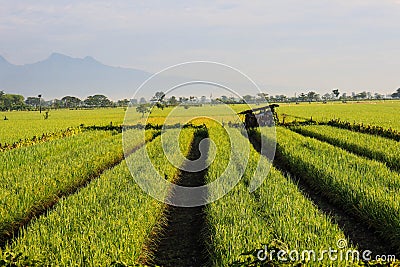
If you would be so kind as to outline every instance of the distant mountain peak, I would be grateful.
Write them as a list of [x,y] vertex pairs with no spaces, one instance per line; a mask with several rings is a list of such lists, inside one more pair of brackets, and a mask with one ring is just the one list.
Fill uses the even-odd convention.
[[54,52],[49,56],[48,60],[49,59],[56,58],[72,58],[68,56],[60,53]]
[[0,55],[0,63],[5,64],[12,64],[8,62],[4,57]]
[[76,62],[74,63],[82,62],[91,63],[102,64],[94,58],[90,56],[87,56],[83,58],[78,58],[70,57],[70,56],[55,52],[51,54],[45,61],[50,61],[69,62]]
[[94,58],[90,56],[86,56],[86,57],[82,59],[87,62],[102,64]]
[[92,94],[103,94],[111,96],[116,99],[130,97],[133,88],[137,87],[145,81],[151,74],[145,71],[129,68],[121,68],[106,65],[89,56],[77,58],[55,52],[44,60],[29,64],[21,65],[13,65],[0,56],[0,89],[10,92],[21,94],[26,96],[35,94],[32,88],[40,88],[41,92],[48,97],[61,97],[67,95],[75,95],[81,97],[85,97]]

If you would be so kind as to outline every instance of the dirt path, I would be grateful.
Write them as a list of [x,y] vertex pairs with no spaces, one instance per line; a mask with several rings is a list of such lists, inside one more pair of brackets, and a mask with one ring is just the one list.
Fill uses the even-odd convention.
[[[150,252],[153,256],[153,261],[147,264],[159,266],[206,266],[207,262],[205,246],[203,239],[203,233],[205,226],[205,220],[203,206],[199,207],[182,207],[168,206],[166,212],[167,223],[162,233],[158,236],[158,244],[154,251]],[[207,170],[193,173],[191,172],[181,171],[176,184],[183,186],[192,187],[205,184],[204,176]],[[201,137],[196,137],[188,158],[192,160],[199,158],[200,154],[198,147]],[[171,198],[178,198],[182,197],[171,192]],[[202,160],[197,163],[204,168],[205,160]],[[207,150],[208,152],[208,143]]]
[[[278,147],[277,149],[273,165],[284,174],[289,174],[294,183],[297,185],[301,193],[315,204],[320,211],[333,219],[342,230],[353,245],[357,245],[359,250],[371,250],[373,256],[378,255],[396,254],[394,249],[378,235],[374,229],[368,228],[366,224],[359,219],[345,212],[342,208],[332,204],[331,202],[322,195],[311,188],[301,177],[297,175],[296,171],[285,165],[285,159],[280,155]],[[260,153],[260,145],[256,140],[259,138],[250,138],[250,141],[255,149]]]

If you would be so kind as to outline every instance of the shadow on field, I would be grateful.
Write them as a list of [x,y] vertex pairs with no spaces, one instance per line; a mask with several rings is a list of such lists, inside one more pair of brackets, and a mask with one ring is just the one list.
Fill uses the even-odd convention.
[[[295,166],[290,166],[287,161],[280,152],[279,141],[277,139],[275,158],[273,161],[273,165],[287,177],[293,181],[303,195],[314,203],[318,209],[331,218],[341,229],[352,244],[358,247],[360,251],[369,250],[373,252],[372,256],[381,255],[396,255],[396,249],[386,242],[377,234],[375,229],[370,228],[358,218],[345,212],[342,208],[333,204],[319,192],[313,190],[297,172]],[[261,154],[261,144],[262,136],[259,131],[253,130],[248,130],[249,142],[253,145],[254,149]]]
[[[167,205],[164,213],[165,221],[160,230],[154,230],[157,232],[153,238],[156,245],[152,248],[148,248],[151,259],[144,259],[145,263],[152,266],[208,266],[206,249],[203,237],[204,236],[205,222],[204,206],[194,207],[179,207]],[[205,160],[207,156],[200,157],[199,144],[201,140],[208,137],[207,129],[201,129],[196,131],[194,140],[191,145],[191,149],[189,153],[188,159],[192,160],[203,159],[196,162],[196,169],[205,169],[198,172],[181,171],[174,183],[181,186],[192,187],[200,186],[205,184],[205,176],[207,172]],[[182,198],[191,196],[176,195],[173,190],[169,197],[175,202]],[[206,143],[206,149],[203,149],[208,152],[209,144],[207,140],[202,143]],[[204,196],[199,196],[205,198],[208,192],[204,192]]]

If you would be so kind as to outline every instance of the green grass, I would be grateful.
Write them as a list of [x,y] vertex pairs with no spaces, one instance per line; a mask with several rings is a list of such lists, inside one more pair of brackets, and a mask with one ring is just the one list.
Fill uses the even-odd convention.
[[118,125],[122,124],[124,117],[126,111],[122,108],[110,108],[106,109],[82,110],[52,110],[51,109],[49,119],[44,120],[43,111],[41,115],[38,111],[23,111],[1,112],[2,117],[7,116],[8,121],[0,120],[0,144],[8,143],[8,144],[16,142],[22,139],[30,139],[34,136],[40,136],[44,133],[49,133],[58,132],[66,129],[70,127],[77,127],[82,124],[87,125],[108,125],[112,122],[114,125]]
[[137,114],[134,108],[127,113],[131,116],[134,118],[128,123],[141,123],[143,124],[147,122],[155,124],[174,124],[179,123],[184,124],[191,120],[195,117],[210,117],[226,123],[230,121],[234,123],[239,121],[239,117],[235,113],[249,108],[249,106],[244,104],[226,105],[213,105],[207,104],[200,107],[191,107],[186,110],[183,106],[173,107],[168,107],[163,109],[155,108],[152,109],[150,114],[146,114],[145,117],[148,116],[148,119],[144,118],[136,118]]
[[[0,112],[1,117],[7,116],[8,121],[0,120],[0,144],[17,142],[21,139],[30,139],[34,136],[40,136],[44,133],[52,133],[61,131],[71,127],[76,127],[82,124],[87,126],[94,125],[108,125],[111,123],[114,125],[121,125],[124,121],[126,109],[122,108],[107,108],[105,109],[81,110],[69,110],[65,109],[59,110],[51,110],[49,119],[44,120],[43,114],[36,111],[26,111]],[[243,110],[248,107],[245,105],[231,105],[232,111],[224,105],[219,105],[213,106],[207,105],[203,107],[191,107],[187,109],[178,106],[169,119],[167,119],[167,124],[172,124],[179,123],[183,124],[191,120],[195,116],[211,116],[226,122],[230,121],[234,122],[238,119],[234,112]],[[163,110],[156,108],[152,109],[151,113],[147,121],[141,114],[136,112],[136,107],[131,107],[128,113],[128,124],[147,123],[162,124],[168,115],[174,108],[169,107]]]
[[374,227],[391,246],[400,248],[400,175],[390,170],[382,163],[370,160],[348,153],[344,150],[308,137],[304,137],[287,129],[278,128],[278,145],[277,150],[280,155],[280,159],[287,167],[291,171],[303,179],[317,191],[326,196],[331,202],[344,208],[347,212],[356,216],[366,224]]
[[[314,249],[317,254],[324,249],[335,248],[338,240],[345,239],[345,235],[333,221],[325,215],[309,200],[302,195],[295,184],[289,179],[273,168],[268,172],[270,164],[266,158],[262,157],[250,146],[248,141],[236,130],[228,130],[234,146],[232,154],[233,168],[227,168],[227,176],[234,177],[239,176],[240,170],[245,170],[244,175],[236,187],[224,197],[206,207],[206,217],[208,228],[208,248],[213,266],[230,266],[235,263],[237,264],[248,265],[257,258],[241,254],[256,251],[266,245],[271,249],[282,249],[286,251],[296,250],[300,251]],[[219,156],[227,154],[230,147],[226,141],[222,139],[223,131],[210,128],[209,134],[220,150],[215,162],[210,166],[206,177],[208,181],[213,180],[223,173],[229,159]],[[261,187],[253,193],[249,193],[248,186],[254,177],[265,180]],[[321,262],[309,262],[308,265],[319,266],[323,264],[332,264],[338,266],[343,266],[344,262],[330,262],[326,259]],[[243,161],[248,147],[250,155],[247,169]],[[216,190],[224,190],[223,186]],[[275,259],[275,264],[280,264]],[[257,164],[260,159],[260,165]]]
[[[76,127],[81,124],[90,125],[107,125],[111,122],[115,125],[120,125],[124,121],[125,109],[121,108],[111,108],[107,109],[81,110],[51,110],[49,120],[44,120],[43,115],[36,111],[0,112],[1,117],[7,116],[8,121],[0,120],[0,144],[12,143],[22,139],[31,138],[34,136],[39,136],[45,133],[51,133],[60,131],[70,127]],[[285,104],[280,103],[280,107],[276,109],[280,115],[280,121],[283,113],[308,119],[312,116],[314,120],[319,120],[326,121],[335,118],[352,122],[356,121],[379,126],[386,128],[392,128],[400,131],[400,101],[376,101],[374,102],[360,102],[362,103],[350,102],[344,104],[336,102],[325,104],[318,103]],[[238,122],[238,118],[234,113],[250,108],[248,105],[237,104],[228,106],[234,111],[232,112],[226,105],[221,105],[185,108],[179,106],[172,114],[171,118],[167,120],[167,124],[185,123],[195,116],[204,116],[212,117],[225,122]],[[166,117],[174,108],[166,108],[162,110],[155,107],[150,114],[148,122],[158,124],[162,124]],[[137,113],[134,107],[129,111],[130,123],[146,123],[146,120],[141,118],[141,114]],[[250,105],[252,107],[259,107],[265,104],[258,105]],[[293,120],[293,117],[289,117],[285,120]]]
[[[42,265],[50,264],[58,266],[109,266],[113,262],[136,264],[145,246],[151,244],[148,239],[150,234],[159,223],[164,205],[143,192],[132,177],[127,165],[131,165],[133,175],[148,180],[154,180],[167,175],[172,181],[179,171],[170,164],[162,151],[161,138],[157,137],[153,142],[135,152],[119,165],[103,174],[87,186],[68,198],[63,199],[45,216],[39,218],[21,232],[19,238],[5,248],[5,251],[12,251],[21,252],[30,258],[39,261]],[[194,130],[187,129],[181,139],[183,151],[187,156],[193,137]],[[176,129],[164,133],[167,142],[177,134]],[[150,156],[156,164],[156,171],[150,161],[143,160],[146,156],[146,151],[151,152]],[[166,196],[169,191],[159,185],[155,190]],[[179,147],[170,147],[167,153],[173,155],[177,154]]]
[[[77,135],[0,153],[0,233],[4,236],[10,234],[33,215],[45,210],[49,203],[58,202],[53,209],[33,221],[0,253],[10,250],[23,253],[31,258],[40,260],[42,264],[106,266],[115,261],[133,264],[141,257],[152,257],[144,253],[146,245],[151,245],[150,233],[163,225],[162,213],[164,206],[143,192],[132,177],[126,164],[128,162],[137,180],[148,181],[162,197],[169,192],[157,182],[158,172],[163,179],[175,180],[177,169],[169,164],[161,149],[160,137],[136,152],[116,167],[98,176],[108,167],[122,160],[121,133],[97,131],[81,133]],[[206,178],[208,182],[215,181],[225,170],[225,184],[208,193],[221,196],[233,184],[232,179],[245,172],[240,182],[225,196],[205,208],[208,228],[204,234],[212,263],[216,266],[226,266],[236,262],[248,262],[243,253],[267,246],[291,250],[336,248],[337,239],[346,238],[337,225],[302,194],[292,180],[272,167],[268,174],[269,162],[255,151],[236,129],[224,129],[204,118],[208,117],[235,122],[238,118],[222,106],[207,106],[186,108],[180,107],[168,123],[187,123],[196,115],[204,117],[192,122],[207,125],[210,137],[217,146],[211,146],[209,156],[216,154],[216,158],[208,170]],[[305,137],[283,128],[278,128],[278,152],[290,171],[298,175],[337,206],[341,207],[367,225],[372,225],[392,247],[400,247],[400,174],[387,168],[398,166],[398,142],[377,137],[324,126],[299,127],[303,132],[317,137],[325,142]],[[81,125],[95,125],[122,124],[125,114],[124,109],[101,109],[97,110],[67,110],[51,111],[47,121],[37,112],[7,112],[8,121],[0,120],[0,143],[12,142]],[[400,130],[400,101],[386,101],[373,103],[283,104],[276,111],[299,117],[327,120],[334,118],[371,124]],[[173,159],[179,164],[178,151],[187,156],[194,133],[192,129],[185,129],[179,136],[179,147],[170,141],[179,134],[177,130],[166,130],[166,147]],[[162,123],[171,108],[161,110],[155,109],[150,118],[151,123]],[[143,142],[143,132],[133,130],[123,133],[134,138],[128,145],[132,148]],[[252,194],[247,189],[254,180],[266,178],[262,186]],[[99,177],[67,198],[58,198],[88,181],[91,177]],[[141,114],[133,112],[132,121],[142,123]],[[235,111],[247,109],[246,105],[233,105]],[[147,151],[154,166],[145,161]],[[370,160],[353,154],[348,151],[376,159]],[[150,139],[154,132],[146,132],[146,140]],[[245,162],[248,157],[250,161],[247,169]],[[265,137],[271,133],[262,132]],[[262,164],[257,167],[258,159]]]
[[[307,104],[309,103],[302,103],[298,105],[293,103],[289,104],[280,104],[280,106],[277,110],[279,115],[280,121],[282,121],[282,114],[291,115],[284,120],[287,122],[291,121],[298,117],[308,119],[312,118],[317,121],[328,121],[332,119],[338,119],[345,121],[368,124],[377,126],[381,126],[387,129],[391,128],[400,131],[400,101],[392,101],[382,101],[360,102],[361,103],[353,102],[344,103],[338,102],[328,102],[327,104],[317,103]],[[298,121],[302,119],[297,118]]]
[[[0,153],[0,186],[1,190],[0,197],[0,234],[3,236],[11,233],[17,226],[58,200],[59,196],[69,192],[99,174],[104,170],[123,159],[123,154],[121,140],[121,135],[113,132],[88,132],[77,136],[61,139],[31,147],[16,149]],[[144,141],[142,135],[137,135],[136,141],[131,142],[132,148]]]
[[315,138],[319,140],[327,142],[335,146],[338,146],[348,151],[368,158],[377,160],[382,162],[394,170],[400,171],[400,142],[377,136],[355,132],[343,129],[339,129],[334,127],[326,126],[314,126],[292,127],[291,129],[303,135]]

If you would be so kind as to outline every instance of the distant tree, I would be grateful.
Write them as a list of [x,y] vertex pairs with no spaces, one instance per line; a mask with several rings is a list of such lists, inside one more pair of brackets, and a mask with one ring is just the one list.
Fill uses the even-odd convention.
[[186,97],[179,97],[179,102],[181,103],[185,103],[190,100]]
[[57,99],[53,99],[55,100],[50,101],[49,106],[50,104],[51,108],[55,109],[59,109],[65,107],[65,102],[62,102],[64,101]]
[[21,110],[25,108],[24,98],[22,95],[10,94],[6,94],[2,91],[1,90],[0,99],[0,110],[6,111],[7,110]]
[[366,99],[368,94],[366,94],[368,93],[364,91],[362,92],[357,94],[356,97],[357,98],[362,99]]
[[0,91],[0,110],[6,110],[5,105],[5,101],[4,97],[5,95],[4,91]]
[[375,93],[374,96],[374,98],[380,100],[378,99],[383,99],[384,97],[385,96],[378,93]]
[[309,101],[317,101],[317,97],[319,97],[319,95],[315,92],[311,91],[307,93],[308,102]]
[[61,101],[62,102],[64,107],[69,108],[75,108],[81,105],[82,102],[81,99],[78,98],[73,96],[66,96],[62,98]]
[[156,92],[154,98],[156,101],[160,101],[164,100],[165,96],[166,96],[164,92],[160,91],[161,92]]
[[398,88],[396,92],[390,95],[394,98],[400,98],[400,88]]
[[133,106],[134,105],[138,104],[138,100],[136,99],[131,99],[130,102]]
[[106,96],[102,95],[96,95],[92,96],[88,96],[87,99],[84,100],[84,104],[91,107],[108,107],[112,106],[112,101],[107,98]]
[[161,92],[156,92],[154,96],[152,97],[150,101],[154,103],[159,102],[163,102],[165,97],[165,96],[164,92],[160,91]]
[[174,106],[178,104],[178,101],[175,96],[171,96],[168,100],[168,104]]
[[259,101],[262,102],[268,101],[268,94],[266,93],[260,92],[262,93],[259,93],[257,94],[258,98]]
[[197,103],[198,102],[198,98],[195,96],[189,96],[189,101],[192,103]]
[[223,94],[220,98],[221,101],[223,102],[227,102],[228,101],[228,97],[224,95]]
[[322,98],[324,101],[327,101],[331,99],[331,94],[327,93],[323,95]]
[[283,95],[275,95],[275,97],[270,96],[272,97],[270,97],[270,101],[279,102],[285,102],[287,100],[287,96]]
[[29,106],[35,107],[35,108],[39,106],[40,102],[40,99],[37,97],[28,97],[25,101],[25,103]]
[[299,100],[303,102],[306,101],[306,97],[307,99],[306,94],[302,93],[301,93],[299,96]]
[[144,116],[144,114],[150,112],[150,108],[148,104],[140,104],[140,105],[136,107],[136,110],[137,112],[142,114],[142,119]]
[[[243,98],[246,103],[252,103],[254,98],[253,96],[249,95],[244,95]],[[224,96],[221,97],[222,100],[223,101],[222,97],[224,97]]]
[[152,104],[156,106],[157,108],[164,109],[165,105],[165,96],[166,96],[164,92],[160,91],[161,92],[156,92],[154,96],[150,100]]
[[122,107],[127,107],[129,105],[130,101],[128,99],[124,99],[122,100],[118,100],[117,102],[117,106]]
[[205,104],[207,100],[206,96],[201,96],[200,102],[204,104],[204,102]]

